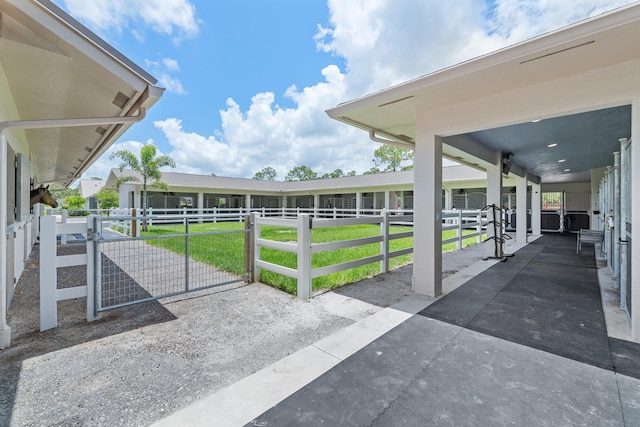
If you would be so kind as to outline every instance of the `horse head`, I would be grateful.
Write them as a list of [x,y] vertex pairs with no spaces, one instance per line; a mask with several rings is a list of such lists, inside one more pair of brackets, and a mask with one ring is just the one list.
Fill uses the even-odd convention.
[[43,203],[53,208],[58,207],[58,204],[51,194],[48,189],[49,186],[43,187],[45,186],[40,186],[40,187],[31,191],[30,196],[30,202],[31,206],[37,203]]

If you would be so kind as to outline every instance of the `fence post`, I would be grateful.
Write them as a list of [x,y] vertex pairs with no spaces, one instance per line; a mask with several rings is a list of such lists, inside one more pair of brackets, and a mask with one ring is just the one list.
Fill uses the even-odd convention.
[[[62,209],[61,214],[61,223],[66,225],[67,221],[68,209]],[[63,245],[67,244],[67,235],[66,233],[61,235],[61,245]]]
[[189,218],[185,215],[183,221],[184,221],[185,233],[185,291],[190,291],[189,263],[190,256],[189,253],[190,249],[189,244],[190,244],[189,240]]
[[[138,237],[139,233],[138,226],[138,221],[137,221],[134,219],[132,220],[131,235],[133,238]],[[134,218],[137,216],[136,215],[136,211],[134,208],[131,213]]]
[[57,300],[56,291],[57,287],[56,246],[56,217],[51,215],[40,217],[40,246],[39,250],[40,264],[40,330],[43,331],[57,327]]
[[305,300],[311,297],[312,288],[311,267],[311,245],[312,223],[309,214],[301,214],[297,219],[297,244],[298,248],[297,267],[297,298]]
[[244,268],[246,280],[245,281],[247,284],[255,282],[254,269],[255,263],[253,255],[253,251],[255,238],[254,233],[254,227],[252,227],[252,223],[254,219],[254,214],[244,216],[245,239],[244,262]]
[[99,275],[100,269],[100,256],[98,248],[98,243],[101,233],[101,220],[98,226],[98,216],[94,215],[87,216],[87,238],[86,242],[87,258],[87,299],[86,303],[87,315],[87,321],[93,321],[99,319],[100,317],[97,311],[96,297],[98,285],[97,281],[101,279]]
[[456,213],[458,214],[457,219],[457,226],[458,224],[457,231],[457,236],[456,249],[459,250],[462,248],[462,235],[463,237],[462,228],[462,211],[460,210]]
[[390,226],[389,219],[389,213],[387,209],[383,209],[381,213],[382,219],[380,226],[380,232],[383,238],[382,242],[380,244],[380,248],[383,258],[380,262],[380,269],[381,273],[387,273],[389,270],[389,236],[390,232],[389,227]]
[[482,242],[482,210],[478,210],[477,214],[477,218],[476,220],[478,225],[476,227],[476,231],[478,235],[476,237],[476,243],[478,244]]
[[257,260],[260,260],[260,246],[256,243],[260,237],[260,224],[258,219],[260,215],[256,212],[252,212],[250,215],[252,220],[253,228],[253,252],[252,261],[254,266],[253,270],[252,281],[260,281],[260,269],[257,265]]

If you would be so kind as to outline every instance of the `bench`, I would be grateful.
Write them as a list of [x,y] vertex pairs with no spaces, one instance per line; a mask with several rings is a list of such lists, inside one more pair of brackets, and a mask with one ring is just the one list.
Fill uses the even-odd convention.
[[598,230],[594,230],[580,229],[578,233],[577,238],[576,254],[579,254],[583,243],[592,244],[594,245],[599,243],[602,244],[604,240],[604,233]]

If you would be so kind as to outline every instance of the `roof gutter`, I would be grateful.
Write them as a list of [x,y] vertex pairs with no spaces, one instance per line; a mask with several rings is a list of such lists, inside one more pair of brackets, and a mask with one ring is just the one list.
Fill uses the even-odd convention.
[[390,145],[396,146],[401,148],[415,150],[415,145],[408,142],[402,141],[398,139],[393,139],[381,138],[376,135],[376,130],[371,129],[369,132],[369,137],[372,141]]
[[137,116],[127,116],[59,119],[28,120],[8,121],[0,122],[0,240],[0,350],[10,345],[11,330],[7,323],[7,308],[6,299],[7,279],[6,275],[7,267],[7,196],[8,192],[6,176],[7,176],[7,145],[5,133],[6,129],[31,129],[75,127],[134,123],[143,120],[146,114],[145,108],[139,107]]

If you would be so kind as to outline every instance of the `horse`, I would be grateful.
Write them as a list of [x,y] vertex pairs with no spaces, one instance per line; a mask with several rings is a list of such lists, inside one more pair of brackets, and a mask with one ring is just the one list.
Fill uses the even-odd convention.
[[48,189],[49,186],[44,187],[43,185],[38,188],[30,191],[30,205],[32,206],[38,203],[43,203],[53,208],[58,207],[58,203],[52,196]]

